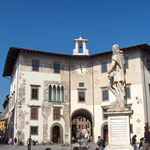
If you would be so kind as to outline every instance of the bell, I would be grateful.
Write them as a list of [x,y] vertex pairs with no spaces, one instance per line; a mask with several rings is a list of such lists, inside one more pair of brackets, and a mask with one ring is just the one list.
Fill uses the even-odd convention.
[[79,46],[80,50],[82,47],[82,43],[80,41]]

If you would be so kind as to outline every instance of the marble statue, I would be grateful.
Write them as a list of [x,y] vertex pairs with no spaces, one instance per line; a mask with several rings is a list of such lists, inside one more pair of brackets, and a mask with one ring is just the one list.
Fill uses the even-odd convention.
[[82,132],[84,136],[84,142],[88,142],[89,141],[89,137],[88,130],[84,129],[83,128],[84,132],[83,130]]
[[115,44],[116,45],[113,45],[112,49],[113,53],[112,56],[112,60],[109,71],[108,72],[109,85],[108,86],[109,90],[115,95],[116,99],[117,97],[116,101],[111,104],[111,107],[114,109],[124,109],[125,107],[125,62],[124,58],[123,53],[121,50],[120,52],[119,45]]

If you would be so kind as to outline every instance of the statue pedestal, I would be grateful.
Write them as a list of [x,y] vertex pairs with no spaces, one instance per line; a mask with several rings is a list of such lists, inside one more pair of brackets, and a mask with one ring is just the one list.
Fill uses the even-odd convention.
[[108,127],[109,137],[109,141],[108,146],[104,149],[107,150],[131,150],[135,149],[130,145],[130,136],[129,119],[129,115],[133,113],[131,110],[127,110],[126,109],[122,110],[109,110],[103,113],[106,115],[108,115]]

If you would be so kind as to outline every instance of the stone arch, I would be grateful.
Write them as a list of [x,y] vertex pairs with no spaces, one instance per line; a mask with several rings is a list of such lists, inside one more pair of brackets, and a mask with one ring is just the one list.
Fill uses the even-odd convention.
[[63,143],[63,128],[61,124],[59,123],[55,123],[51,126],[50,131],[50,141],[54,142],[53,141],[53,134],[54,136],[53,129],[56,127],[60,128],[59,129],[59,133],[60,131],[59,136],[59,142],[57,143]]
[[72,131],[73,133],[72,128],[72,123],[73,119],[80,117],[83,117],[89,120],[91,127],[90,134],[93,138],[94,137],[93,132],[94,134],[93,129],[93,117],[92,113],[88,110],[84,108],[81,108],[77,109],[73,112],[72,113],[70,118],[71,130],[71,136],[70,136],[72,139]]

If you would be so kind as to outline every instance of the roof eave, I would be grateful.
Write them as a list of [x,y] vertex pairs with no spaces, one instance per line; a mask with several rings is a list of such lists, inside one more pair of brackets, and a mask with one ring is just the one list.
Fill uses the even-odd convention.
[[[15,63],[20,52],[30,53],[44,55],[51,56],[55,56],[68,58],[83,59],[88,59],[97,57],[101,55],[107,54],[111,54],[112,52],[112,50],[103,52],[90,55],[73,55],[57,53],[41,51],[37,49],[35,50],[31,49],[27,49],[18,47],[10,47],[9,51],[8,52],[4,67],[3,75],[1,76],[5,77],[7,76],[11,76],[13,69]],[[122,51],[126,50],[133,49],[137,48],[148,49],[150,50],[150,46],[148,44],[144,43],[140,44],[127,47],[121,48]]]

